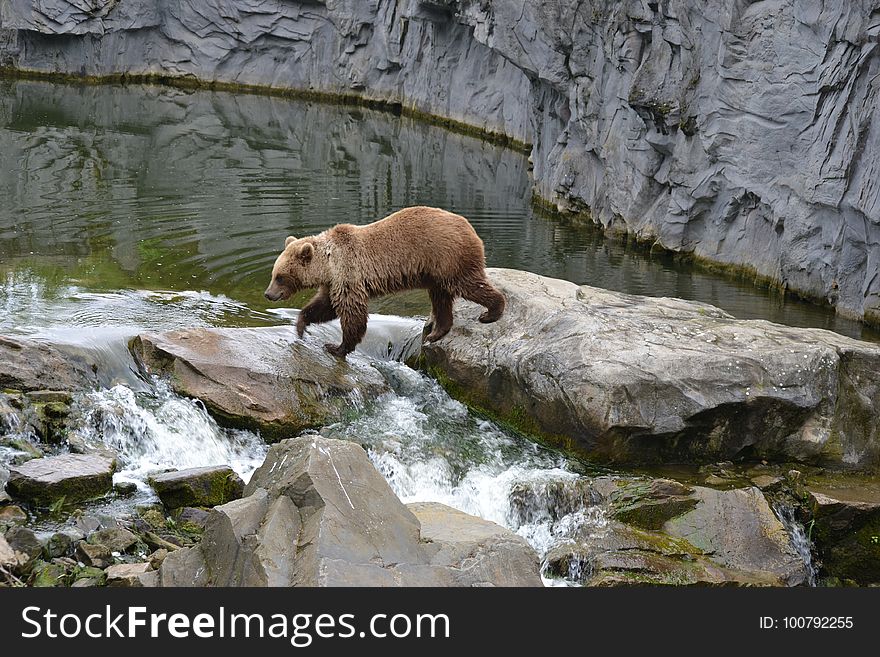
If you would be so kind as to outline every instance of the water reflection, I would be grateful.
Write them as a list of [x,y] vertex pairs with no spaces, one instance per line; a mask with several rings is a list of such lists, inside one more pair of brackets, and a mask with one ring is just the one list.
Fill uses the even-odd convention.
[[[0,276],[0,331],[66,323],[73,325],[125,324],[158,327],[191,323],[246,325],[278,323],[262,296],[273,261],[288,234],[313,234],[340,222],[366,223],[408,204],[444,206],[467,216],[485,240],[489,265],[512,267],[631,293],[692,298],[717,305],[741,317],[760,317],[796,325],[825,327],[855,336],[874,337],[857,324],[837,317],[827,309],[773,296],[751,286],[679,266],[669,257],[649,257],[633,252],[587,228],[568,226],[532,210],[527,159],[520,154],[424,124],[375,112],[251,95],[187,91],[156,87],[82,86],[0,81]],[[425,294],[413,293],[377,303],[373,311],[423,315],[428,307]]]

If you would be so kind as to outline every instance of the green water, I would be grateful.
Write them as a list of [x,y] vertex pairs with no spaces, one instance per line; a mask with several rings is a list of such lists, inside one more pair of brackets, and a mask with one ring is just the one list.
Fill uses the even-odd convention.
[[[78,86],[24,81],[0,83],[0,332],[37,333],[56,327],[165,327],[189,325],[263,325],[289,321],[289,316],[262,298],[274,260],[287,235],[313,234],[340,222],[367,223],[409,204],[441,206],[467,216],[485,241],[489,265],[517,268],[631,293],[689,298],[715,304],[742,318],[759,317],[793,325],[829,328],[855,337],[876,338],[860,325],[837,317],[828,309],[772,295],[748,285],[678,265],[670,258],[635,253],[589,229],[574,227],[535,212],[531,205],[529,167],[524,155],[432,126],[378,112],[268,97],[138,86]],[[419,315],[428,312],[427,297],[418,291],[377,302],[375,312]]]

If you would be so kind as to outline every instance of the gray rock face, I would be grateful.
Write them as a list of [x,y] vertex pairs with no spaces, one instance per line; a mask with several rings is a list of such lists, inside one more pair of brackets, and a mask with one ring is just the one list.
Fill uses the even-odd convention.
[[877,119],[877,4],[872,0],[818,4],[781,0],[745,4],[730,0],[644,2],[640,0],[548,1],[530,4],[512,0],[380,0],[376,2],[313,2],[159,3],[154,0],[103,1],[84,7],[70,0],[8,0],[0,12],[0,65],[26,70],[90,75],[149,74],[357,96],[396,103],[531,143],[537,193],[563,209],[590,210],[594,220],[612,231],[624,231],[663,246],[725,264],[744,266],[788,288],[831,301],[844,313],[880,321],[880,192],[874,182],[880,156],[880,123]]
[[448,384],[451,392],[532,434],[537,434],[595,460],[614,462],[713,461],[746,457],[873,466],[880,464],[880,440],[876,412],[880,399],[880,348],[821,330],[789,328],[762,321],[740,321],[711,306],[678,300],[625,295],[517,271],[494,269],[489,274],[509,301],[504,316],[494,324],[478,323],[479,307],[460,300],[455,307],[455,324],[449,336],[422,349],[426,366]]
[[89,455],[64,454],[64,455],[31,460],[19,466],[9,467],[10,473],[7,489],[12,496],[41,505],[50,505],[63,497],[67,504],[101,497],[111,490],[113,473],[116,465],[114,461],[99,456]]
[[192,468],[153,476],[148,480],[164,505],[170,509],[188,506],[215,506],[241,497],[244,487],[242,480],[229,466],[211,466],[207,467]]
[[175,392],[202,400],[211,412],[227,423],[259,430],[269,439],[295,435],[305,429],[321,426],[335,421],[354,404],[379,395],[387,390],[386,382],[374,367],[357,362],[344,363],[297,338],[293,327],[247,329],[194,329],[142,334],[134,340],[132,347],[137,356],[151,371],[169,373]]
[[439,505],[415,505],[412,510],[401,503],[360,446],[350,442],[308,436],[273,444],[264,464],[255,472],[246,489],[247,497],[213,508],[201,543],[196,547],[170,553],[161,564],[159,579],[162,586],[194,585],[235,586],[541,586],[537,555],[522,538],[499,526]]

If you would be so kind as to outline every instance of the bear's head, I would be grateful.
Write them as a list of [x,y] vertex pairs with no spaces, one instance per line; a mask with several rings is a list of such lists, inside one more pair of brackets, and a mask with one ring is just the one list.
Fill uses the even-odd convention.
[[273,269],[271,282],[264,294],[269,301],[283,301],[302,289],[316,287],[322,283],[322,269],[316,250],[313,238],[296,238],[292,236],[286,238],[284,251],[276,259]]

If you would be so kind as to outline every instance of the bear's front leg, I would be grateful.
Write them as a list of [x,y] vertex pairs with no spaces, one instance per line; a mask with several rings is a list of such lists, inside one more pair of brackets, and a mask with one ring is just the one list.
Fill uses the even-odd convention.
[[342,330],[342,341],[340,345],[325,344],[325,348],[330,354],[343,359],[360,343],[366,331],[368,316],[368,294],[363,286],[357,285],[355,286],[343,286],[333,294],[335,311],[339,317]]
[[308,325],[315,323],[322,323],[336,319],[337,315],[330,298],[329,289],[325,286],[321,286],[313,298],[301,309],[296,325],[298,336],[302,338],[305,330]]

